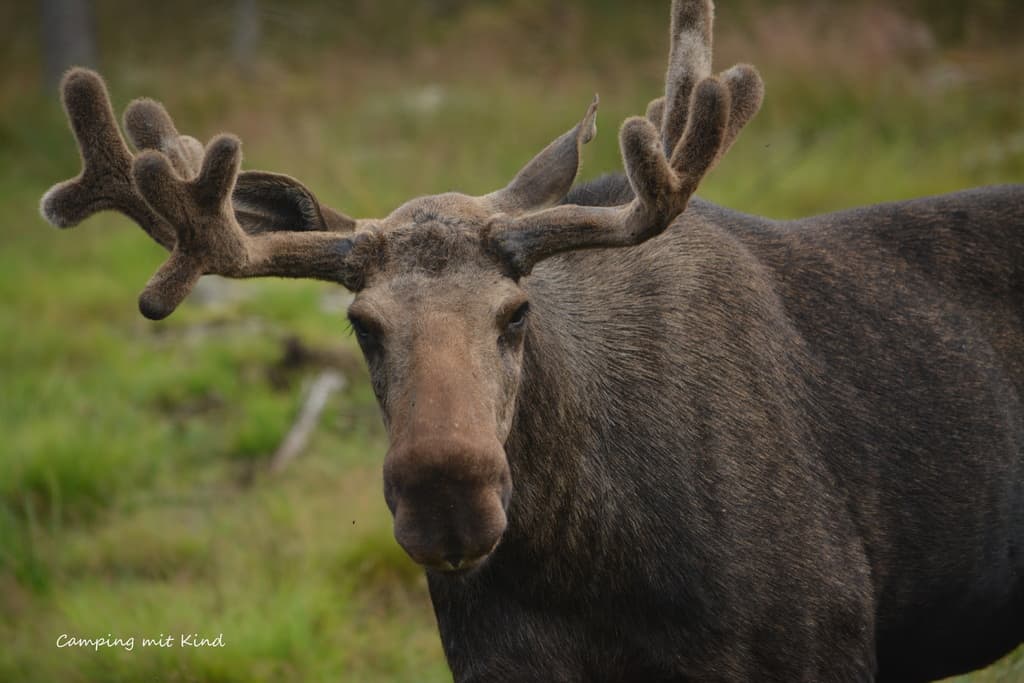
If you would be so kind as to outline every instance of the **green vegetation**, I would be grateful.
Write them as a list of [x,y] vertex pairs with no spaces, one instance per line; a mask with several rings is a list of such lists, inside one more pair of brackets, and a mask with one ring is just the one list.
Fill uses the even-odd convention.
[[[162,259],[162,251],[125,219],[108,213],[61,235],[38,218],[37,200],[50,184],[78,172],[74,146],[53,92],[37,92],[36,26],[31,3],[0,7],[5,71],[0,92],[0,426],[0,675],[2,681],[449,681],[422,576],[393,542],[378,467],[387,443],[344,319],[344,292],[313,282],[251,281],[189,301],[165,323],[147,323],[135,310],[134,297]],[[246,143],[246,166],[294,174],[329,203],[357,216],[382,215],[410,196],[453,189],[481,193],[499,187],[538,149],[577,121],[596,90],[601,93],[600,135],[585,151],[584,177],[619,169],[615,127],[657,94],[666,50],[662,3],[564,2],[557,10],[520,0],[509,3],[436,2],[398,21],[395,3],[356,2],[345,16],[329,2],[266,12],[263,53],[244,71],[225,57],[230,12],[167,2],[142,14],[127,2],[102,3],[99,25],[102,65],[118,109],[138,94],[162,98],[182,129],[204,139],[221,129],[237,132]],[[760,65],[769,89],[764,110],[702,188],[703,197],[748,212],[787,217],[995,182],[1024,181],[1024,50],[978,40],[935,44],[927,26],[890,10],[853,4],[841,10],[773,3],[759,12],[742,4],[719,10],[718,65],[744,58]],[[334,397],[304,457],[279,476],[266,474],[266,462],[286,432],[324,355],[344,369],[350,388]],[[54,648],[61,633],[79,637],[224,634],[224,648]],[[1024,651],[966,680],[973,683],[1024,680]],[[283,363],[285,339],[329,352],[308,364]]]

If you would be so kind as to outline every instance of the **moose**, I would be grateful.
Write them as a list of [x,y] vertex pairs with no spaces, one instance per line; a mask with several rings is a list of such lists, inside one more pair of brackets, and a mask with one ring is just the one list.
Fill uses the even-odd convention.
[[711,0],[674,0],[665,93],[618,131],[625,172],[574,187],[582,147],[595,135],[596,98],[579,123],[532,158],[504,188],[479,197],[452,192],[412,199],[382,219],[353,219],[319,202],[308,188],[284,174],[240,170],[240,140],[221,134],[205,146],[178,132],[162,105],[144,98],[129,104],[122,122],[135,154],[121,136],[102,78],[87,69],[71,69],[62,82],[62,99],[83,159],[82,174],[47,191],[40,208],[48,222],[69,228],[101,209],[120,210],[171,253],[138,299],[142,315],[158,320],[172,313],[201,276],[315,278],[341,284],[356,294],[347,314],[365,358],[391,444],[383,460],[384,493],[399,545],[424,568],[445,654],[456,681],[926,681],[986,666],[1024,639],[1024,185],[991,187],[783,222],[738,213],[692,197],[702,177],[726,152],[763,102],[763,81],[748,64],[711,73]]

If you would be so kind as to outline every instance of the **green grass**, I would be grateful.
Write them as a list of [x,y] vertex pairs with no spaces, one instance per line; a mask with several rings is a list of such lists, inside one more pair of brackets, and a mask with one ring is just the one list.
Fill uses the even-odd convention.
[[[380,464],[386,442],[354,343],[345,331],[343,291],[316,282],[238,282],[218,304],[191,299],[166,322],[148,323],[137,314],[135,297],[163,255],[137,228],[118,216],[102,215],[62,234],[37,217],[38,199],[49,185],[77,172],[78,161],[55,95],[35,92],[34,19],[23,6],[1,9],[8,69],[0,93],[0,432],[0,681],[428,681],[448,679],[422,576],[394,543],[381,491]],[[117,107],[143,93],[163,98],[182,129],[205,138],[221,130],[237,131],[245,142],[246,166],[294,174],[332,205],[358,216],[381,215],[411,196],[453,189],[482,194],[504,184],[533,153],[577,121],[596,90],[602,98],[598,138],[585,149],[584,178],[619,168],[615,128],[657,93],[663,65],[663,7],[624,13],[617,3],[568,4],[554,22],[537,3],[479,3],[454,15],[397,22],[370,2],[347,24],[319,4],[270,15],[267,51],[247,79],[222,60],[223,9],[208,22],[157,12],[126,15],[130,30],[117,31],[119,3],[103,4],[104,67]],[[1024,178],[1024,84],[1020,48],[971,45],[905,55],[898,41],[880,42],[871,15],[843,10],[844,39],[815,25],[789,22],[785,4],[760,10],[720,10],[720,64],[746,58],[760,65],[769,87],[765,108],[700,190],[703,197],[743,211],[786,217]],[[283,341],[292,335],[335,354],[350,383],[333,398],[309,450],[281,476],[269,476],[264,466],[293,419],[315,367],[281,368]],[[157,636],[192,632],[225,638],[224,648],[55,649],[59,634]],[[1020,652],[988,671],[963,679],[972,683],[1024,680],[1024,655]],[[183,27],[177,34],[157,30],[170,22]]]

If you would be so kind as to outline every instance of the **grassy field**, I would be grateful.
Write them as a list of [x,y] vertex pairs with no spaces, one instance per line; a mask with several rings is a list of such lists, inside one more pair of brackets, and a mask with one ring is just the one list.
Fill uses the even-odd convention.
[[[449,681],[422,576],[393,541],[379,476],[386,441],[356,348],[344,322],[345,292],[310,281],[211,282],[164,323],[146,322],[136,311],[135,296],[164,255],[128,220],[108,213],[60,235],[39,218],[36,204],[48,185],[77,173],[78,159],[55,94],[39,91],[33,7],[0,7],[5,69],[0,94],[0,434],[0,682],[127,681]],[[162,98],[182,129],[203,139],[228,129],[245,140],[246,166],[297,175],[327,203],[358,216],[383,215],[407,197],[453,189],[479,194],[500,187],[535,151],[576,122],[596,90],[601,94],[600,135],[585,149],[584,178],[620,168],[614,130],[658,93],[667,44],[662,3],[565,2],[557,10],[521,0],[508,3],[428,3],[412,14],[395,11],[397,3],[353,3],[352,17],[318,4],[266,12],[262,51],[244,69],[226,57],[231,13],[187,3],[141,14],[126,2],[102,2],[98,19],[102,66],[119,111],[133,96]],[[883,8],[853,5],[841,10],[773,3],[757,13],[742,4],[719,12],[717,66],[747,59],[761,68],[769,89],[763,111],[702,187],[701,196],[743,211],[786,217],[1024,178],[1024,49],[1010,41],[942,41],[927,23]],[[284,473],[270,476],[265,466],[296,415],[312,377],[329,365],[345,373],[349,388],[333,397],[308,451]],[[974,683],[1024,681],[1024,651],[964,680]],[[141,637],[189,634],[223,639],[223,648],[142,647]],[[135,648],[56,648],[58,636],[136,637]],[[287,352],[290,339],[313,352],[301,358]]]

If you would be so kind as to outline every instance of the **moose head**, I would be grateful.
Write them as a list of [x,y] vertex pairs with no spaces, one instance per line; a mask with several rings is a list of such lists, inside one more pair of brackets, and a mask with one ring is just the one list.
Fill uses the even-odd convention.
[[533,268],[546,259],[582,248],[628,248],[655,237],[682,213],[703,176],[725,152],[759,108],[763,94],[762,80],[751,66],[740,65],[714,76],[711,71],[711,0],[675,0],[672,12],[670,57],[664,96],[651,102],[645,116],[626,119],[619,131],[620,148],[633,199],[618,206],[586,206],[564,203],[579,168],[581,149],[596,133],[597,97],[577,125],[543,149],[503,189],[481,196],[448,193],[412,199],[382,219],[353,219],[320,203],[304,185],[285,175],[240,169],[240,140],[228,134],[215,137],[205,148],[194,138],[179,134],[162,105],[144,98],[131,103],[124,114],[124,129],[138,153],[133,155],[118,129],[104,83],[95,72],[74,68],[62,80],[62,99],[84,162],[82,174],[47,191],[41,203],[42,216],[58,227],[72,227],[97,211],[112,209],[128,215],[171,254],[139,295],[139,308],[145,317],[160,320],[175,310],[202,275],[314,278],[339,283],[356,294],[348,315],[365,357],[391,443],[384,462],[384,488],[397,540],[417,563],[440,571],[463,572],[480,564],[501,541],[514,485],[504,447],[514,420],[525,347],[531,340],[528,280]]

